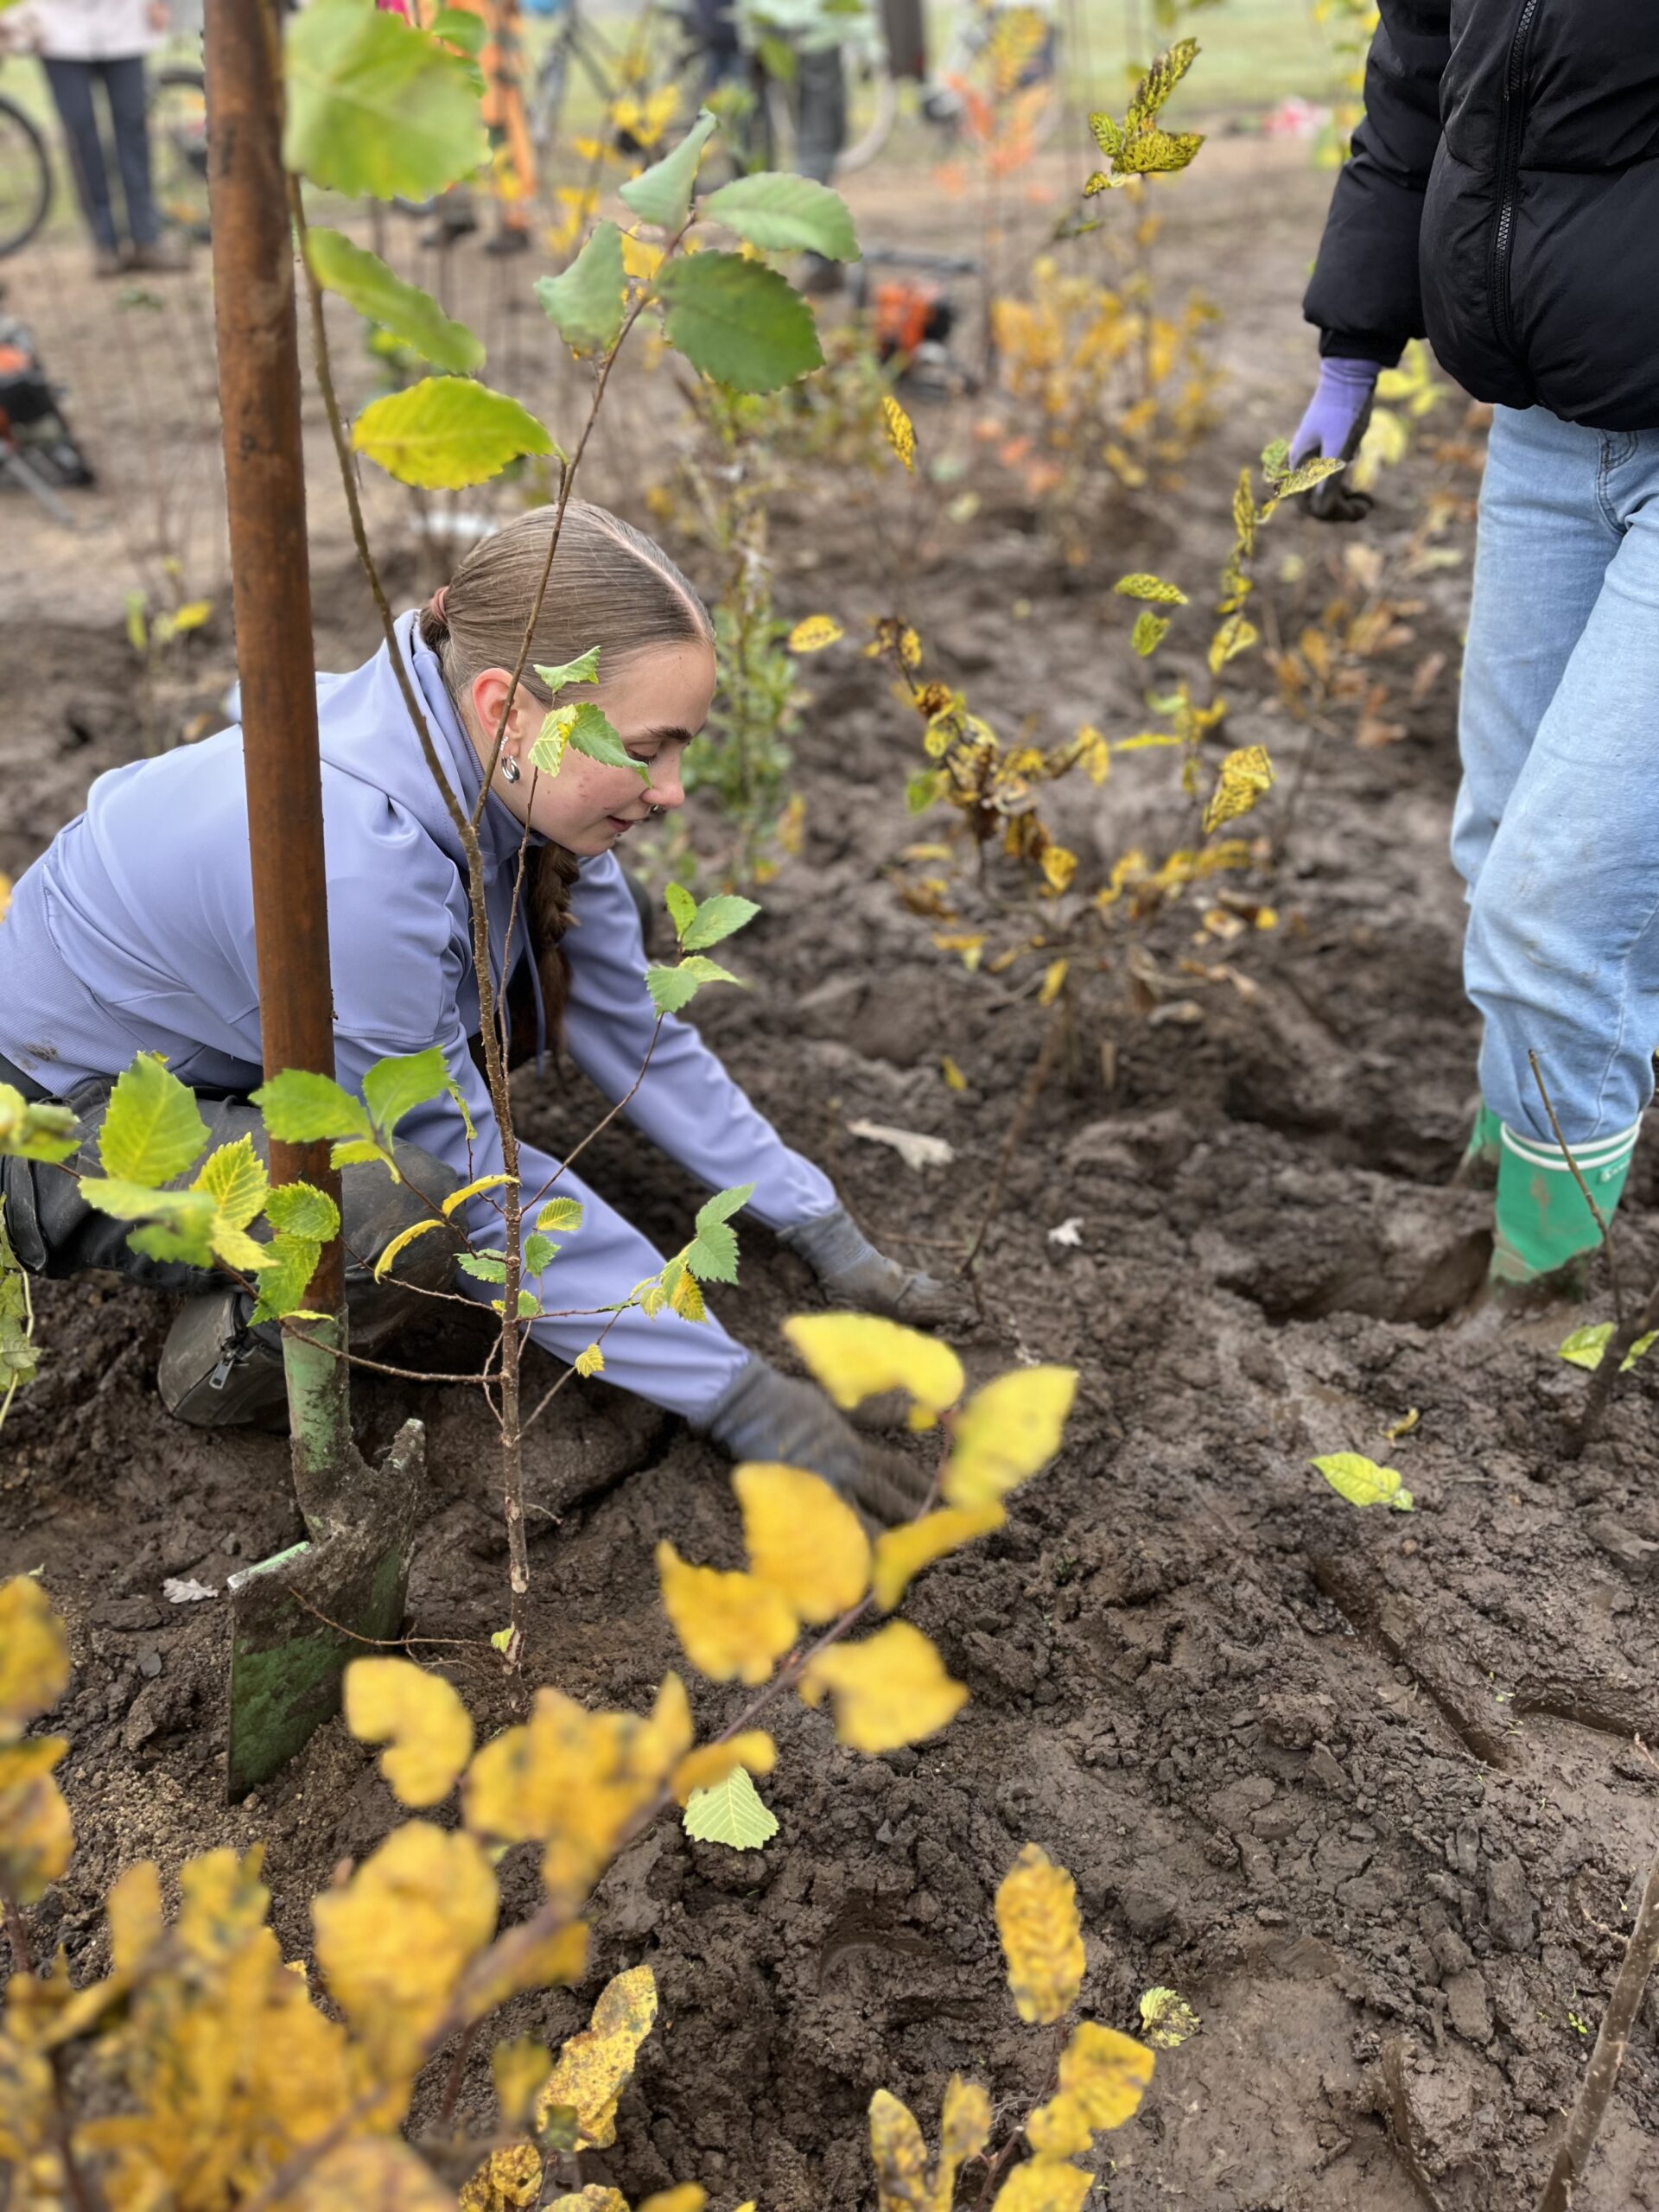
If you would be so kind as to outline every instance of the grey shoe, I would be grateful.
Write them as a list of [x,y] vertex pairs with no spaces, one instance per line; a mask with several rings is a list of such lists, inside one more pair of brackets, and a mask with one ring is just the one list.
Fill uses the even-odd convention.
[[270,1323],[251,1329],[246,1321],[253,1304],[246,1294],[229,1286],[187,1299],[168,1334],[158,1370],[158,1389],[169,1413],[186,1424],[204,1427],[260,1427],[280,1431],[287,1427],[287,1402],[280,1329]]

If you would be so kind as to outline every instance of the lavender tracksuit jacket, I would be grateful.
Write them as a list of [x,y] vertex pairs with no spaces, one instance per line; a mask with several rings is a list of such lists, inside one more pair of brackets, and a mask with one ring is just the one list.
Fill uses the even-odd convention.
[[[0,1052],[59,1094],[87,1076],[117,1074],[140,1050],[162,1053],[182,1081],[235,1092],[260,1081],[261,1050],[241,734],[234,726],[203,743],[108,772],[93,783],[86,809],[19,880],[0,931]],[[501,1147],[486,1089],[467,1046],[480,1019],[460,845],[383,650],[360,669],[318,680],[337,1078],[354,1091],[374,1060],[441,1046],[476,1126],[471,1150],[454,1102],[442,1098],[407,1116],[398,1134],[442,1158],[464,1179],[500,1171]],[[753,1183],[750,1212],[772,1227],[792,1227],[830,1211],[836,1192],[821,1172],[786,1147],[690,1026],[669,1017],[626,1116],[691,1173],[715,1189]],[[612,1102],[626,1095],[644,1061],[656,1018],[641,979],[646,963],[639,918],[615,855],[584,860],[572,895],[564,1043],[575,1063]],[[694,1421],[705,1415],[749,1357],[718,1325],[632,1311],[619,1318],[605,1341],[606,1379]],[[586,1217],[538,1284],[544,1306],[578,1313],[617,1302],[662,1265],[662,1255],[572,1173],[556,1189],[582,1200]],[[475,801],[482,769],[411,613],[397,625],[442,761],[464,805]],[[493,796],[480,824],[498,983],[521,827]],[[531,1338],[567,1362],[596,1336],[604,1319],[549,1318],[532,1324]],[[499,1246],[500,1222],[484,1198],[471,1202],[468,1234]],[[521,1174],[532,1194],[556,1172],[551,1158],[521,1144]],[[458,1283],[486,1300],[491,1289],[456,1272]]]

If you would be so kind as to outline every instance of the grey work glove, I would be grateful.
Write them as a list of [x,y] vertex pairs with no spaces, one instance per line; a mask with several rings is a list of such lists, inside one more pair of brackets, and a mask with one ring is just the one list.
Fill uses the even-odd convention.
[[843,1207],[838,1205],[830,1213],[779,1233],[780,1241],[806,1261],[833,1304],[883,1315],[915,1326],[934,1325],[956,1317],[963,1301],[950,1288],[922,1271],[908,1269],[881,1254],[867,1238]]
[[877,1520],[890,1524],[912,1517],[925,1505],[929,1485],[925,1473],[899,1453],[863,1439],[814,1383],[785,1376],[756,1355],[752,1357],[699,1427],[740,1462],[785,1463],[816,1473]]

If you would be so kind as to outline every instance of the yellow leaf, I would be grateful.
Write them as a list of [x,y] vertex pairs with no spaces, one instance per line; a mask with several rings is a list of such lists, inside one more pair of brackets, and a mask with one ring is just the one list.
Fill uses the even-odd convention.
[[707,2193],[696,2183],[682,2183],[665,2191],[654,2194],[642,2202],[636,2212],[701,2212],[707,2202]]
[[1128,2036],[1099,2024],[1084,2021],[1075,2029],[1059,2063],[1059,2094],[1033,2114],[1027,2128],[1027,2138],[1039,2156],[1064,2157],[1088,2150],[1094,2133],[1120,2127],[1137,2112],[1155,2066],[1155,2052]]
[[607,2147],[614,2142],[616,2108],[622,2090],[632,2075],[639,2048],[652,2028],[657,2011],[657,1990],[652,1969],[642,1965],[615,1977],[602,1992],[594,2008],[590,2027],[567,2040],[537,2106],[537,2125],[542,2125],[552,2107],[569,2107],[576,2113],[577,2149]]
[[1039,2157],[1014,2168],[995,2199],[991,2212],[1079,2212],[1095,2183],[1093,2175],[1063,2160]]
[[806,618],[797,623],[788,634],[787,649],[797,655],[808,655],[824,650],[839,640],[845,634],[842,626],[830,616],[820,614]]
[[943,1077],[948,1088],[957,1094],[967,1089],[967,1080],[957,1062],[949,1054],[941,1058],[940,1066]]
[[176,609],[171,618],[175,633],[182,633],[201,627],[213,614],[213,602],[207,600],[198,600],[188,602]]
[[1166,1986],[1152,1986],[1141,1994],[1138,2007],[1149,2044],[1157,2049],[1175,2048],[1198,2031],[1201,2022],[1192,2006],[1174,1990]]
[[949,2212],[957,2168],[962,2164],[979,2155],[989,2140],[993,2115],[988,2094],[983,2088],[953,2075],[943,2101],[941,2152],[936,2190],[945,2212]]
[[1076,2000],[1086,1965],[1073,1878],[1052,1863],[1039,1846],[1027,1842],[999,1888],[995,1902],[996,1921],[1007,1962],[1008,1980],[1020,2018],[1029,2024],[1048,2024],[1059,2019]]
[[946,1674],[937,1649],[925,1636],[905,1621],[893,1621],[858,1643],[835,1645],[821,1653],[807,1669],[799,1686],[803,1700],[816,1707],[828,1691],[835,1703],[837,1739],[867,1753],[876,1754],[918,1742],[944,1726],[967,1700],[968,1691]]
[[1076,872],[1078,859],[1074,852],[1051,842],[1043,849],[1039,864],[1046,880],[1052,891],[1058,894],[1067,889]]
[[474,1755],[462,1789],[466,1824],[475,1834],[505,1844],[538,1839],[546,1844],[542,1875],[551,1896],[575,1908],[611,1856],[628,1824],[656,1796],[691,1743],[690,1722],[683,1684],[670,1675],[650,1719],[617,1713],[592,1713],[563,1694],[546,1687],[537,1692],[529,1723],[504,1731]]
[[669,1302],[673,1310],[688,1321],[701,1322],[706,1318],[706,1303],[700,1284],[687,1268],[680,1274],[670,1296]]
[[937,2201],[928,2184],[926,2150],[921,2131],[909,2108],[885,2089],[877,2089],[868,2107],[872,2158],[876,2170],[880,2212],[936,2212]]
[[596,1341],[585,1348],[577,1357],[574,1363],[577,1373],[586,1379],[603,1372],[605,1364],[604,1355],[600,1344]]
[[974,1509],[1002,1497],[1040,1470],[1058,1452],[1076,1391],[1077,1371],[1054,1365],[1012,1370],[981,1388],[957,1416],[951,1453],[941,1485],[948,1503]]
[[1039,1004],[1046,1007],[1053,1004],[1065,983],[1069,969],[1069,960],[1062,957],[1049,963],[1039,995]]
[[1206,835],[1225,823],[1249,811],[1274,782],[1274,768],[1265,747],[1256,745],[1230,752],[1222,764],[1217,786],[1205,809],[1202,823]]
[[[0,1888],[19,1904],[32,1905],[67,1866],[73,1850],[73,1828],[68,1808],[51,1774],[69,1747],[63,1738],[38,1738],[0,1748]],[[0,2119],[0,2140],[3,2140],[3,2121]]]
[[395,2081],[412,2072],[421,2061],[424,2038],[440,2018],[465,1966],[492,1938],[498,1909],[497,1885],[484,1853],[474,1838],[416,1820],[395,1829],[343,1887],[325,1891],[312,1903],[318,1960],[334,1998],[371,2054],[383,2079]]
[[1412,1511],[1414,1503],[1411,1491],[1402,1486],[1402,1478],[1397,1470],[1379,1465],[1365,1456],[1348,1452],[1313,1459],[1311,1463],[1340,1495],[1357,1506],[1363,1508],[1382,1503],[1398,1511]]
[[466,1185],[442,1201],[442,1211],[446,1218],[452,1217],[456,1211],[473,1198],[489,1189],[503,1186],[517,1181],[515,1177],[504,1173],[494,1173],[480,1177]]
[[876,1603],[882,1611],[891,1611],[912,1579],[926,1565],[1002,1525],[1007,1516],[1001,1505],[995,1501],[972,1510],[944,1509],[880,1533],[875,1542],[873,1585]]
[[796,1639],[797,1614],[779,1590],[747,1573],[730,1573],[689,1564],[665,1539],[658,1545],[656,1556],[664,1606],[690,1661],[702,1673],[716,1681],[738,1679],[753,1687],[768,1679],[777,1661]]
[[764,1777],[772,1771],[777,1757],[772,1737],[759,1730],[743,1732],[724,1742],[703,1746],[683,1759],[674,1770],[671,1784],[677,1802],[683,1806],[696,1789],[715,1787],[740,1765],[752,1776]]
[[1109,743],[1100,732],[1091,726],[1084,726],[1076,740],[1078,760],[1095,785],[1103,784],[1109,773],[1111,748]]
[[407,2145],[388,2137],[366,2137],[344,2144],[327,2153],[305,2177],[302,2188],[293,2192],[289,2200],[303,2212],[455,2212],[454,2192],[441,2184],[430,2169]]
[[591,2183],[575,2193],[563,2194],[549,2201],[545,2212],[629,2212],[626,2199],[613,2188]]
[[490,1963],[469,1973],[467,1986],[468,2018],[483,2020],[518,1993],[552,1986],[574,1985],[582,1980],[587,1969],[588,1931],[584,1923],[567,1923],[537,1942],[521,1947],[510,1936],[488,1956]]
[[885,1318],[852,1313],[795,1317],[785,1322],[784,1332],[833,1402],[846,1411],[871,1397],[899,1388],[935,1415],[957,1402],[966,1383],[958,1357],[946,1344]]
[[534,2145],[521,2142],[493,2152],[463,2184],[459,2194],[459,2212],[522,2212],[536,2204],[541,2192],[543,2176],[543,2160]]
[[11,880],[3,873],[0,873],[0,920],[3,920],[10,901],[11,891]]
[[624,266],[627,276],[647,282],[654,276],[663,257],[664,249],[640,240],[624,232],[621,241]]
[[434,1218],[419,1221],[397,1233],[384,1248],[375,1263],[372,1278],[378,1282],[384,1281],[402,1252],[418,1238],[431,1231],[443,1228],[444,1221]]
[[402,1658],[387,1656],[356,1660],[346,1669],[343,1705],[347,1728],[360,1742],[387,1744],[379,1758],[380,1771],[400,1802],[407,1807],[426,1809],[447,1797],[473,1752],[474,1726],[454,1685]]
[[869,1586],[870,1544],[856,1513],[818,1476],[792,1466],[753,1462],[736,1468],[732,1480],[742,1512],[745,1539],[753,1574],[782,1593],[800,1622],[824,1625],[858,1603]]
[[15,1739],[29,1722],[50,1708],[66,1688],[69,1673],[69,1657],[65,1630],[41,1585],[26,1574],[0,1584],[0,1744]]
[[554,2061],[550,2050],[533,2037],[522,2037],[497,2044],[492,2054],[492,2074],[499,2108],[505,2126],[514,2129],[525,2123],[534,2100],[550,2075]]
[[884,425],[889,443],[908,473],[913,474],[915,466],[916,438],[913,423],[903,407],[892,396],[883,395],[880,404]]

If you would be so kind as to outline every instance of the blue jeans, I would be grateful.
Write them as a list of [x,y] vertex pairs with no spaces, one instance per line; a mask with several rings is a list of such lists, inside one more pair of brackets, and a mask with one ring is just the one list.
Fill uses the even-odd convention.
[[1452,859],[1468,887],[1470,914],[1465,955],[1465,988],[1485,1021],[1479,1077],[1484,1102],[1511,1130],[1553,1147],[1552,1131],[1528,1058],[1535,1051],[1567,1141],[1576,1147],[1631,1129],[1654,1091],[1653,1048],[1659,1043],[1659,431],[1610,434],[1566,423],[1543,410],[1497,409],[1482,496],[1459,728],[1464,775],[1452,824]]

